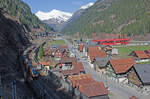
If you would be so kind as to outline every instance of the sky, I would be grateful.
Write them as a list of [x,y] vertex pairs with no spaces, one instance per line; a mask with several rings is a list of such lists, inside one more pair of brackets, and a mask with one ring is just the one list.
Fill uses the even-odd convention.
[[38,11],[48,12],[54,9],[60,10],[63,11],[72,13],[79,9],[80,7],[89,3],[90,2],[95,2],[98,0],[22,0],[29,5],[31,9],[32,12],[35,13]]

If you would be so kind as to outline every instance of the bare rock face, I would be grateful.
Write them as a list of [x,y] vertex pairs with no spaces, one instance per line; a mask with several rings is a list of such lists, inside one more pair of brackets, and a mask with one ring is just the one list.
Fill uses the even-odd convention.
[[[4,93],[5,91],[6,96],[11,96],[11,85],[10,83],[14,80],[16,80],[18,85],[17,90],[23,90],[25,89],[20,89],[21,87],[26,86],[26,85],[22,83],[22,84],[18,81],[22,81],[20,80],[23,79],[22,70],[20,66],[19,65],[19,57],[24,46],[26,46],[29,42],[27,36],[26,38],[26,33],[25,33],[23,28],[22,27],[18,22],[13,20],[9,18],[8,17],[10,15],[8,15],[2,10],[0,10],[0,73],[2,84],[4,88]],[[10,99],[12,97],[6,97]],[[6,14],[7,16],[7,18],[6,19]],[[24,95],[24,93],[21,94]],[[10,90],[10,94],[9,92]]]

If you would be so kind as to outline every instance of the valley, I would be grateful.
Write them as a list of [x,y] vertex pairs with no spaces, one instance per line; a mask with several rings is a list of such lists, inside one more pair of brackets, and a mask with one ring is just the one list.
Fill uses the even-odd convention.
[[150,14],[149,0],[144,0],[142,1],[136,0],[81,0],[59,1],[55,0],[50,1],[42,0],[36,1],[32,0],[1,0],[0,3],[0,99],[150,99],[150,33],[150,26],[149,22]]

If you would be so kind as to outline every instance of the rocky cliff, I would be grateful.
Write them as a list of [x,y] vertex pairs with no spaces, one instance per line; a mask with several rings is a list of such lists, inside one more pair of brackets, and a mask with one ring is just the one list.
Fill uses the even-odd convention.
[[4,89],[3,90],[5,94],[5,99],[11,99],[12,94],[11,91],[12,90],[11,86],[11,82],[14,80],[16,80],[17,86],[17,91],[18,97],[23,97],[23,99],[29,99],[26,97],[28,93],[29,95],[27,96],[30,96],[29,90],[25,83],[23,81],[23,75],[21,70],[22,70],[19,64],[19,55],[23,50],[23,49],[29,42],[27,36],[28,33],[27,32],[26,34],[24,29],[14,17],[9,16],[4,10],[0,9],[0,73],[2,84]]

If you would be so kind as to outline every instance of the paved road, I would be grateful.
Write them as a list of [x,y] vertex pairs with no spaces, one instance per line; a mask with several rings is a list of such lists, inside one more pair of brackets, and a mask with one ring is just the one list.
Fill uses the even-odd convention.
[[120,84],[107,79],[106,77],[102,76],[101,75],[99,72],[94,71],[94,69],[92,69],[89,63],[80,56],[80,54],[77,49],[74,49],[74,47],[70,42],[65,39],[64,39],[68,45],[69,48],[71,52],[75,54],[77,58],[79,58],[82,62],[84,66],[85,71],[86,73],[91,75],[96,81],[102,81],[106,84],[104,85],[107,85],[112,92],[116,94],[120,97],[123,97],[120,99],[130,99],[128,98],[134,95],[140,98],[141,99],[150,99],[150,96],[143,95],[136,91],[136,90],[126,86],[121,86]]

